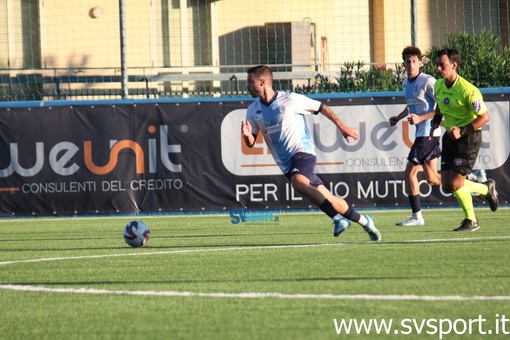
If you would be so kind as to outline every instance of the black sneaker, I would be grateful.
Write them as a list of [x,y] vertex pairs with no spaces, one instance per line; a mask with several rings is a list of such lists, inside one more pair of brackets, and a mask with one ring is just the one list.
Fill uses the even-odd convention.
[[478,230],[480,227],[478,223],[468,219],[464,219],[459,227],[453,230],[454,231],[468,231],[470,232]]
[[492,211],[496,211],[498,206],[498,195],[496,189],[496,184],[495,180],[491,179],[490,179],[483,183],[488,186],[488,192],[486,196],[485,194],[485,199],[488,201],[490,208]]

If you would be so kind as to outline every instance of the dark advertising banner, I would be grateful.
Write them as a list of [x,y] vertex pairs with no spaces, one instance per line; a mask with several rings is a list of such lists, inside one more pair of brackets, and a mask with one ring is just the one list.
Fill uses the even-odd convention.
[[[202,102],[149,102],[112,104],[78,105],[0,108],[0,216],[26,216],[169,212],[229,211],[241,208],[282,210],[311,208],[310,202],[297,195],[277,167],[261,138],[252,149],[244,147],[240,134],[240,123],[244,118],[249,100],[210,100]],[[384,207],[407,206],[404,172],[408,151],[414,137],[414,128],[404,121],[396,127],[389,127],[388,118],[401,112],[404,106],[400,98],[379,98],[351,100],[339,98],[325,99],[346,124],[357,128],[362,140],[346,144],[330,121],[319,115],[306,117],[317,146],[317,172],[330,189],[356,207]],[[476,166],[486,170],[489,176],[497,180],[500,199],[505,204],[510,194],[510,145],[509,100],[489,96],[487,101],[492,120],[483,132],[483,144]],[[451,195],[422,181],[423,205],[442,206],[457,204]],[[484,203],[481,198],[474,203]]]

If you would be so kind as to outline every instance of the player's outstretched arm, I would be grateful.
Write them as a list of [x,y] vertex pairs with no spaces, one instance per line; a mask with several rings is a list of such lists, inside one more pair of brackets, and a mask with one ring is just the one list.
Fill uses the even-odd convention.
[[349,142],[349,138],[353,138],[355,140],[359,140],[360,138],[354,128],[347,127],[343,123],[338,117],[334,111],[326,105],[323,105],[322,108],[321,113],[334,123],[341,132],[346,141]]

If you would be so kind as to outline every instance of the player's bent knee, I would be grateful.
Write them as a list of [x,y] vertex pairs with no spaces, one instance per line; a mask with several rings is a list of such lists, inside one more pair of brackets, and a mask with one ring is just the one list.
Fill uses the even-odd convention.
[[436,186],[441,185],[441,181],[437,179],[427,179],[427,183],[430,185]]

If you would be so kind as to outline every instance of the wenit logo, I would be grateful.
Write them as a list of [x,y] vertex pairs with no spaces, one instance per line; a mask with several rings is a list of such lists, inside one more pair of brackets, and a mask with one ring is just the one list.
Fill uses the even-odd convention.
[[[5,178],[16,173],[21,176],[26,177],[34,176],[41,172],[46,164],[50,167],[53,172],[62,176],[70,176],[79,171],[83,166],[92,173],[98,175],[105,175],[114,170],[118,163],[120,152],[131,152],[134,156],[134,167],[136,174],[142,174],[146,172],[157,173],[159,150],[159,160],[166,169],[173,172],[182,172],[181,165],[172,161],[170,154],[181,154],[181,144],[168,144],[168,125],[160,125],[159,130],[159,149],[157,138],[148,138],[146,146],[132,139],[116,140],[110,140],[109,150],[100,147],[99,153],[108,153],[108,161],[104,165],[95,164],[93,150],[94,142],[90,140],[83,140],[83,160],[77,159],[80,151],[80,146],[70,141],[62,141],[50,146],[43,142],[35,142],[35,163],[29,167],[24,167],[20,164],[27,164],[26,160],[20,158],[20,149],[24,146],[17,143],[9,143],[10,164],[5,168],[0,170],[0,177]],[[147,130],[150,135],[155,135],[157,131],[157,126],[151,125]],[[46,159],[45,149],[50,148]]]
[[[407,161],[407,156],[414,139],[415,130],[405,121],[393,128],[388,122],[388,117],[395,112],[401,112],[405,105],[401,104],[375,105],[330,106],[346,126],[354,128],[360,137],[359,141],[345,141],[331,122],[322,115],[310,115],[304,116],[314,140],[317,162],[316,173],[321,174],[356,173],[397,172],[402,171]],[[236,176],[261,176],[281,174],[260,134],[257,137],[255,145],[251,148],[245,146],[239,130],[240,122],[245,120],[247,109],[238,109],[230,112],[224,117],[221,127],[221,146],[222,160],[226,169]],[[509,102],[486,102],[491,118],[490,124],[483,127],[483,141],[476,166],[485,169],[495,169],[505,163],[510,153],[510,135],[507,130],[509,125]],[[496,144],[498,148],[490,148]]]

